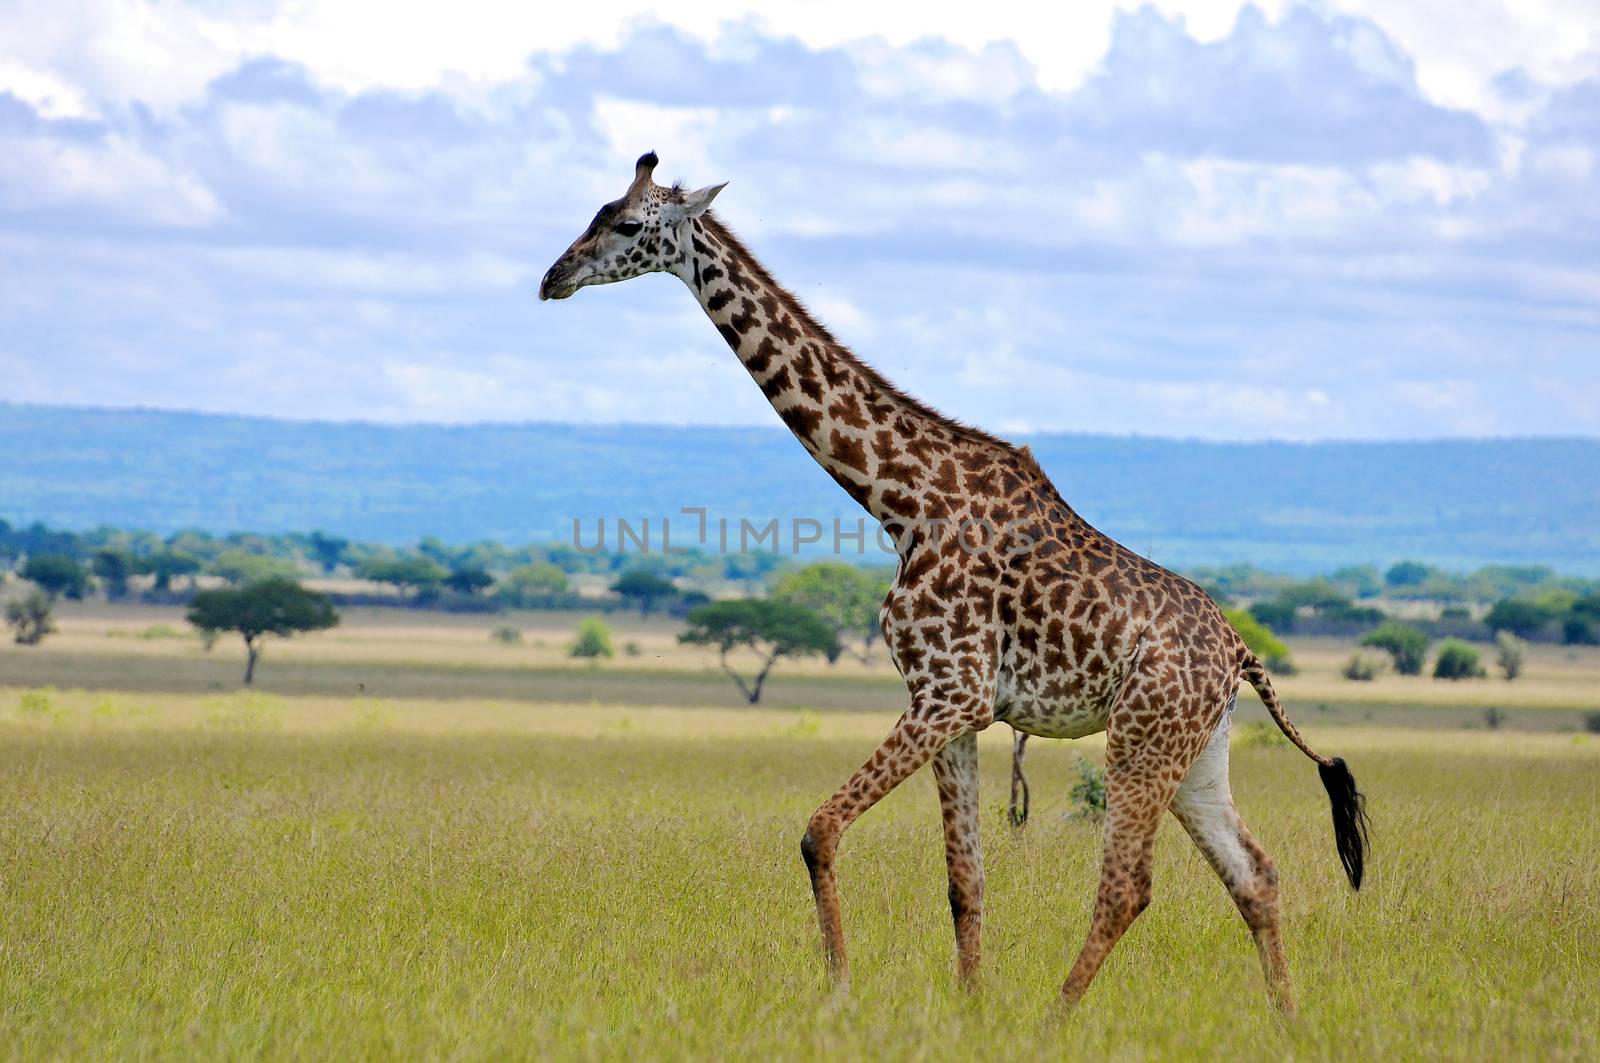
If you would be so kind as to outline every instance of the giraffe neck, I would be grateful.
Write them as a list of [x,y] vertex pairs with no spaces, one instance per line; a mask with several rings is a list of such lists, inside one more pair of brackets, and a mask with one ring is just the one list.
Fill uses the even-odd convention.
[[878,521],[914,519],[927,513],[925,493],[939,455],[948,454],[957,437],[982,435],[960,427],[900,392],[834,338],[759,263],[719,221],[708,212],[697,218],[677,271],[779,415],[815,460]]

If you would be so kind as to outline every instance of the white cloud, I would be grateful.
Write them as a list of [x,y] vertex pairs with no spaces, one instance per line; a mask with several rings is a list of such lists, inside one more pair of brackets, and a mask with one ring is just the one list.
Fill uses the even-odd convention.
[[[560,53],[581,44],[613,46],[641,20],[668,21],[710,42],[731,23],[757,19],[769,34],[793,36],[816,49],[877,37],[896,50],[930,37],[947,40],[975,54],[974,59],[933,63],[894,52],[876,66],[881,85],[941,85],[982,95],[1015,76],[1009,62],[984,49],[997,41],[1013,44],[1049,91],[1068,91],[1080,85],[1105,55],[1113,14],[1149,5],[1169,17],[1180,17],[1196,41],[1219,41],[1232,30],[1246,0],[1109,0],[1057,5],[1017,2],[979,5],[930,5],[903,0],[872,4],[827,0],[800,5],[762,5],[749,0],[711,0],[668,8],[646,0],[625,0],[605,6],[507,5],[496,0],[460,0],[447,6],[381,3],[376,0],[305,0],[281,6],[250,1],[201,7],[169,0],[17,0],[0,17],[8,27],[6,53],[38,72],[50,71],[120,104],[135,99],[162,107],[197,98],[209,80],[250,56],[273,55],[308,66],[325,83],[352,92],[380,88],[414,91],[467,83],[489,83],[519,78],[530,52]],[[1415,59],[1421,85],[1436,102],[1479,109],[1494,108],[1493,78],[1506,69],[1522,68],[1541,81],[1559,84],[1594,76],[1600,52],[1600,10],[1589,0],[1483,0],[1465,5],[1445,0],[1329,0],[1328,9],[1364,16]],[[1374,37],[1357,32],[1349,45],[1376,72],[1389,64]],[[1254,0],[1274,20],[1288,8],[1284,0]]]
[[0,16],[0,91],[11,91],[25,99],[38,90],[39,79],[72,87],[61,105],[74,114],[93,114],[106,105],[119,109],[135,101],[165,112],[199,98],[210,81],[235,66],[247,53],[238,22],[212,16],[191,5],[165,0],[13,0]]
[[870,341],[876,337],[877,331],[871,318],[866,314],[849,298],[829,291],[808,293],[806,301],[811,310],[822,318],[835,333],[847,342]]
[[[363,3],[227,8],[107,0],[101,6],[14,5],[0,15],[0,134],[0,247],[19,248],[0,276],[0,370],[31,400],[130,402],[322,416],[772,422],[774,416],[676,282],[662,277],[541,307],[532,284],[600,204],[625,188],[637,152],[658,148],[665,178],[732,183],[717,207],[824,320],[894,378],[958,415],[983,423],[1226,437],[1600,431],[1593,404],[1555,402],[1522,371],[1600,393],[1600,283],[1589,259],[1600,224],[1593,198],[1600,81],[1560,87],[1583,71],[1569,40],[1539,45],[1540,32],[1588,33],[1583,10],[1493,16],[1474,4],[1459,21],[1468,43],[1418,51],[1387,30],[1400,13],[1363,20],[1286,4],[1241,17],[1236,2],[957,9],[819,3],[745,20],[750,5],[714,2],[629,28],[643,4],[599,11],[375,6]],[[1530,72],[1507,80],[1471,41],[1512,24],[1509,50]],[[1459,69],[1460,102],[1494,96],[1482,115],[1429,102]]]
[[[704,174],[716,171],[712,147],[718,140],[734,135],[741,116],[728,116],[714,107],[667,106],[606,96],[603,86],[594,101],[594,117],[613,156],[626,158],[661,145],[672,145],[668,164],[673,170]],[[603,189],[593,190],[610,198],[623,190],[617,187],[618,175],[611,175]],[[667,179],[664,173],[657,176]]]
[[197,176],[182,171],[123,136],[111,136],[102,141],[88,144],[38,137],[0,134],[0,206],[17,212],[82,207],[102,208],[153,225],[191,227],[218,221],[224,212],[212,193]]
[[98,114],[87,93],[57,73],[36,68],[16,57],[0,55],[0,90],[9,92],[32,107],[41,117],[48,119],[97,118]]
[[239,247],[205,251],[200,254],[205,261],[234,273],[249,284],[297,290],[311,289],[326,297],[341,298],[359,296],[402,297],[432,297],[517,290],[532,292],[539,271],[529,263],[491,254],[466,255],[457,257],[425,256],[316,249]]

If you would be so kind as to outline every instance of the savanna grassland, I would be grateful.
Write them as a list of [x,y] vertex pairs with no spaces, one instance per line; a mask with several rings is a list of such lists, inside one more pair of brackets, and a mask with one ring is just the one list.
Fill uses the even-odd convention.
[[[1099,851],[1096,825],[1068,814],[1077,758],[1099,759],[1100,741],[1032,744],[1033,820],[1020,832],[1002,823],[1009,745],[1002,727],[982,739],[988,888],[983,993],[971,998],[956,986],[932,780],[920,773],[850,830],[839,861],[854,979],[847,996],[827,987],[798,842],[808,813],[862,761],[893,719],[893,679],[882,664],[794,667],[767,709],[732,708],[731,686],[655,621],[618,632],[640,650],[594,669],[564,660],[562,624],[522,617],[523,645],[492,645],[485,617],[425,627],[374,620],[266,650],[259,692],[237,692],[236,648],[148,633],[163,617],[86,611],[36,651],[0,650],[0,1050],[9,1058],[271,1058],[992,1059],[1210,1057],[1338,1059],[1595,1058],[1600,1038],[1600,739],[1581,733],[1600,658],[1538,650],[1518,683],[1386,679],[1347,693],[1333,676],[1346,646],[1296,644],[1303,665],[1293,709],[1314,744],[1347,757],[1371,798],[1375,832],[1368,885],[1356,896],[1343,885],[1316,771],[1297,752],[1247,727],[1235,744],[1234,791],[1252,827],[1279,862],[1300,1018],[1284,1023],[1269,1012],[1250,939],[1214,876],[1173,823],[1160,835],[1155,902],[1120,945],[1077,1014],[1051,1023],[1048,1008],[1087,925]],[[565,697],[568,674],[595,684],[593,696]],[[1504,706],[1505,726],[1484,729],[1483,706]]]

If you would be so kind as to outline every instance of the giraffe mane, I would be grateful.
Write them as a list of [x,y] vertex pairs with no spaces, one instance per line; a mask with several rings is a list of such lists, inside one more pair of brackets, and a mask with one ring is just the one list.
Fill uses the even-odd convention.
[[1025,465],[1043,474],[1028,447],[1017,445],[945,414],[897,386],[832,334],[789,289],[779,283],[722,219],[709,210],[700,216],[703,224],[712,231],[730,254],[740,259],[740,266],[775,293],[785,309],[813,335],[831,348],[836,355],[849,361],[875,387],[912,411],[929,419],[957,438],[998,448]]

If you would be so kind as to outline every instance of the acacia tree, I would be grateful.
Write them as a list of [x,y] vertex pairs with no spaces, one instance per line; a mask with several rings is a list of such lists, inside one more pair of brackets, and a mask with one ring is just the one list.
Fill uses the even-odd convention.
[[1515,635],[1525,639],[1535,636],[1556,618],[1555,612],[1544,604],[1532,600],[1509,598],[1497,602],[1485,617],[1484,622],[1491,632],[1509,631]]
[[1420,562],[1409,560],[1403,560],[1391,566],[1384,575],[1385,584],[1391,587],[1413,587],[1422,584],[1435,571],[1429,566]]
[[[765,680],[779,659],[835,652],[836,641],[833,626],[814,612],[791,602],[768,599],[742,599],[710,603],[695,610],[688,617],[689,629],[678,637],[683,644],[717,646],[722,668],[733,680],[747,701],[752,705],[759,702]],[[729,662],[729,652],[742,648],[752,651],[758,659],[756,675],[748,684]]]
[[296,564],[288,559],[240,548],[223,551],[211,565],[211,571],[234,586],[242,586],[269,580],[277,579],[293,581],[298,571]]
[[263,638],[271,634],[286,638],[298,633],[330,628],[338,624],[338,616],[327,596],[304,588],[291,579],[271,578],[240,587],[201,591],[195,595],[187,615],[188,621],[208,636],[231,630],[242,635],[247,651],[247,661],[243,679],[245,685],[251,685]]
[[361,578],[375,582],[392,584],[402,594],[409,590],[421,599],[433,596],[449,574],[448,570],[429,558],[419,555],[410,555],[405,557],[372,559],[358,566],[357,575]]
[[147,557],[145,564],[147,569],[154,578],[152,590],[161,593],[165,593],[171,590],[173,578],[181,576],[193,577],[200,572],[202,566],[200,559],[190,554],[174,550],[162,550]]
[[118,547],[102,547],[95,552],[92,561],[93,572],[99,580],[108,600],[119,600],[127,596],[129,579],[139,571],[139,565],[135,558],[125,550]]
[[450,589],[464,595],[474,595],[494,585],[494,579],[486,569],[475,565],[467,565],[453,569],[446,577],[443,583]]
[[648,616],[658,603],[677,594],[677,589],[672,581],[649,569],[632,569],[621,574],[611,586],[611,590],[638,608],[642,616]]
[[319,530],[314,530],[306,539],[307,546],[312,559],[321,567],[324,575],[332,575],[336,568],[344,559],[349,543],[347,539],[327,534]]
[[19,573],[23,578],[32,582],[51,599],[61,596],[76,600],[81,599],[89,587],[89,572],[71,556],[59,554],[37,554],[30,557]]
[[[851,652],[864,663],[870,663],[872,649],[881,636],[879,613],[889,587],[887,582],[854,565],[840,562],[818,562],[784,575],[773,585],[773,598],[808,608],[833,626],[839,648],[848,640],[860,644],[860,649]],[[829,662],[838,656],[836,650]]]
[[507,601],[524,606],[548,603],[555,599],[568,593],[570,584],[567,574],[559,567],[548,562],[536,562],[515,567],[508,573],[504,582],[496,593]]

